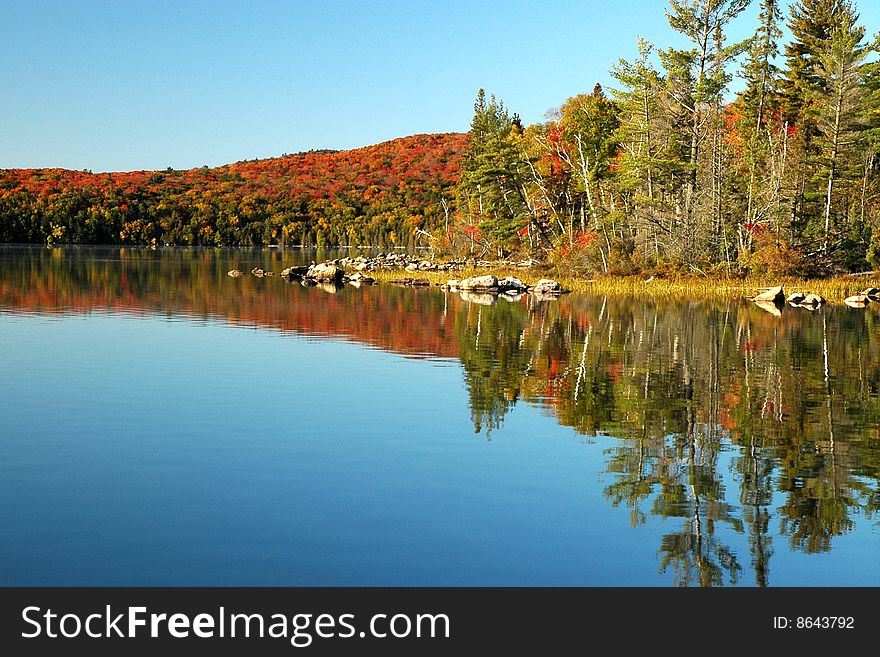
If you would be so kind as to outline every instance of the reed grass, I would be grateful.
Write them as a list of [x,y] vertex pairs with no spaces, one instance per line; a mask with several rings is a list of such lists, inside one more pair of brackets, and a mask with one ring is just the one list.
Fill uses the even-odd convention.
[[594,278],[560,275],[536,269],[496,268],[471,268],[460,271],[427,272],[421,271],[387,270],[365,272],[382,284],[403,278],[428,280],[431,284],[441,284],[451,279],[461,279],[472,276],[492,274],[498,277],[516,276],[528,284],[533,284],[542,278],[552,278],[560,282],[563,287],[574,292],[625,297],[728,298],[753,296],[763,288],[782,285],[786,295],[796,292],[819,294],[830,301],[840,301],[871,286],[880,286],[880,276],[847,276],[818,279],[753,277],[746,278],[699,276],[667,276],[651,279],[644,276],[601,276]]

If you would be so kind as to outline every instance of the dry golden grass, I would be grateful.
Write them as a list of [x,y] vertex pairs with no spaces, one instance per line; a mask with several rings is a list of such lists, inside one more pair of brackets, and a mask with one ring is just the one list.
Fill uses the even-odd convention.
[[554,275],[540,270],[467,268],[460,272],[375,271],[367,273],[379,282],[387,282],[405,277],[425,279],[432,283],[444,283],[450,279],[458,279],[490,273],[500,277],[512,275],[531,285],[541,278],[552,278],[560,282],[564,288],[577,292],[616,296],[637,296],[683,298],[725,298],[754,296],[761,288],[782,285],[786,295],[796,292],[817,293],[831,301],[840,301],[871,286],[880,286],[880,276],[840,277],[821,279],[773,278],[739,278],[688,276],[669,276],[651,279],[644,276],[602,276],[594,278],[584,278]]

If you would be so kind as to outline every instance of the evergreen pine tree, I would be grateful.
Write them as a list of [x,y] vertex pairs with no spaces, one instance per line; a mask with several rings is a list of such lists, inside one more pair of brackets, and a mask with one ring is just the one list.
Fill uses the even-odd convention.
[[462,159],[459,193],[461,197],[459,202],[471,231],[476,227],[489,244],[498,248],[500,253],[514,241],[517,231],[527,225],[530,219],[529,208],[523,197],[523,187],[526,175],[522,152],[519,142],[522,138],[522,125],[518,116],[511,117],[503,103],[491,95],[487,100],[484,90],[480,88],[475,104],[468,145]]

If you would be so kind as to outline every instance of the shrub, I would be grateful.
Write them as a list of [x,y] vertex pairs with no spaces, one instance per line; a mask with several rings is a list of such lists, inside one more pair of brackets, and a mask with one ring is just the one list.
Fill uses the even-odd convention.
[[783,240],[779,240],[772,234],[764,233],[755,238],[753,251],[740,254],[739,263],[748,273],[756,275],[806,277],[815,276],[819,266],[799,250],[792,247]]

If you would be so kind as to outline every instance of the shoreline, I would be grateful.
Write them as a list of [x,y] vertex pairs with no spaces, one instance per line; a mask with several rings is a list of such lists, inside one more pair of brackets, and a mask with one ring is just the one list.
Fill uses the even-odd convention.
[[[762,289],[782,285],[786,295],[794,292],[817,293],[831,302],[842,303],[844,299],[872,286],[880,286],[880,271],[851,273],[821,278],[722,275],[670,274],[659,276],[643,274],[590,276],[567,273],[556,266],[531,262],[529,266],[511,261],[496,262],[446,258],[431,260],[423,255],[401,253],[402,249],[394,249],[401,261],[399,266],[374,268],[368,267],[362,271],[380,284],[389,284],[403,277],[426,281],[432,285],[443,285],[449,280],[492,274],[499,278],[514,276],[531,285],[543,278],[557,280],[566,291],[621,297],[647,298],[656,297],[700,299],[719,298],[749,298]],[[4,243],[3,247],[32,247],[53,248],[88,247],[157,250],[148,245],[99,245],[61,244],[48,246],[36,244]],[[272,245],[259,247],[224,247],[224,249],[281,253],[288,249],[296,251],[320,250],[314,247]],[[349,275],[359,271],[341,258],[322,261],[337,264]],[[432,263],[432,269],[407,268],[406,264],[425,262]],[[164,247],[213,251],[218,247]],[[347,250],[340,247],[322,247],[331,250]],[[347,247],[354,250],[365,247]]]
[[880,274],[838,276],[821,279],[810,279],[787,277],[769,278],[750,277],[673,276],[657,277],[604,275],[591,278],[561,273],[556,269],[548,267],[517,268],[505,267],[465,267],[461,270],[432,272],[399,269],[370,271],[369,275],[379,283],[388,284],[404,275],[409,278],[426,280],[435,285],[442,285],[452,278],[463,278],[491,274],[497,277],[516,276],[531,284],[542,278],[557,280],[565,290],[577,293],[599,294],[617,297],[658,297],[702,299],[711,298],[749,298],[762,289],[782,285],[787,295],[793,292],[817,293],[831,302],[842,303],[845,298],[858,293],[880,280]]

